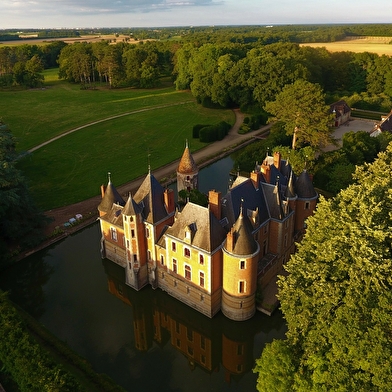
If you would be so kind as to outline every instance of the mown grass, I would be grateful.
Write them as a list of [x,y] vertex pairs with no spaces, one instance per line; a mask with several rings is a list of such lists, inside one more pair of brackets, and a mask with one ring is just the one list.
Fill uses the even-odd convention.
[[[100,185],[107,182],[107,172],[111,172],[114,185],[120,185],[147,173],[149,162],[152,170],[180,158],[183,152],[186,138],[190,141],[190,145],[192,152],[206,145],[192,138],[192,126],[198,123],[214,124],[223,120],[233,124],[235,119],[232,111],[208,109],[196,104],[189,92],[177,92],[171,88],[151,90],[110,90],[86,91],[64,83],[42,92],[43,103],[36,99],[39,91],[21,91],[5,94],[12,95],[15,105],[35,106],[35,110],[29,108],[18,118],[15,109],[9,110],[8,115],[3,117],[24,148],[18,148],[23,151],[69,130],[99,120],[124,113],[127,115],[85,127],[48,144],[21,159],[18,165],[28,180],[31,192],[39,207],[46,210],[78,202],[99,194]],[[43,120],[35,117],[38,109],[48,117]],[[48,110],[45,105],[58,106],[58,110]],[[44,94],[49,91],[53,100],[49,102]],[[147,111],[135,113],[131,110],[146,109]],[[67,100],[73,95],[73,102],[68,105]],[[26,132],[29,123],[32,127]],[[33,98],[28,100],[29,92]]]
[[174,87],[153,89],[154,90],[120,89],[99,88],[86,90],[81,90],[80,86],[57,81],[54,69],[44,73],[49,76],[44,88],[24,90],[8,90],[0,92],[0,116],[10,127],[14,135],[18,140],[18,150],[25,151],[49,139],[78,126],[119,114],[157,105],[170,104],[187,101],[194,101],[190,93],[175,91]]

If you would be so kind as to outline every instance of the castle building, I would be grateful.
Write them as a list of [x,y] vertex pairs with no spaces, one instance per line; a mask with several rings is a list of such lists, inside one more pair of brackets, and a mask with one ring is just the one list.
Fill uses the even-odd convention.
[[[249,178],[238,176],[226,195],[210,189],[208,208],[189,202],[181,210],[176,210],[173,190],[163,188],[150,171],[134,196],[129,195],[126,201],[118,194],[109,177],[108,185],[101,188],[102,200],[98,207],[101,230],[101,255],[125,268],[126,284],[138,291],[149,283],[154,288],[159,288],[208,317],[212,317],[221,310],[227,318],[238,321],[250,319],[255,313],[257,290],[265,286],[281,272],[284,264],[295,250],[295,243],[301,239],[306,229],[305,220],[315,211],[318,195],[306,170],[299,177],[295,176],[288,161],[283,160],[277,151],[273,156],[267,155],[261,165],[256,165]],[[197,189],[198,170],[187,144],[177,170],[177,189]]]

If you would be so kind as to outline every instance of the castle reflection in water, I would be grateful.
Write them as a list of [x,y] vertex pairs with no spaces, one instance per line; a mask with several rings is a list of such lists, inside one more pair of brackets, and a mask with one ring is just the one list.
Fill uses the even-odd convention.
[[[170,342],[171,346],[187,358],[190,369],[200,368],[207,373],[214,373],[220,371],[223,365],[227,384],[233,380],[239,380],[242,376],[251,371],[255,364],[254,347],[255,336],[261,332],[265,332],[264,338],[271,329],[271,317],[261,314],[244,323],[229,320],[221,314],[211,319],[194,310],[160,290],[154,290],[148,287],[138,292],[125,284],[125,272],[123,268],[108,259],[103,259],[103,265],[108,281],[108,288],[109,292],[128,305],[132,307],[135,348],[141,352],[147,352],[155,344],[162,348]],[[279,316],[277,328],[281,329],[284,323],[283,319]]]

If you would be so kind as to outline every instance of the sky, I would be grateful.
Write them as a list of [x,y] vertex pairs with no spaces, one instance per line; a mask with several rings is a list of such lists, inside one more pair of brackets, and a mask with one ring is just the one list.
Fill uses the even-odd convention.
[[0,29],[55,28],[120,27],[157,27],[180,26],[235,25],[313,24],[328,23],[391,23],[390,13],[391,7],[391,0],[249,0],[0,0]]

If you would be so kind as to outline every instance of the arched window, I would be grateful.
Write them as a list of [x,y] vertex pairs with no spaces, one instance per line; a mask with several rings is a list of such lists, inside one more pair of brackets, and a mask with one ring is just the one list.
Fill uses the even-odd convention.
[[187,280],[191,280],[191,267],[189,265],[185,265],[185,277]]

